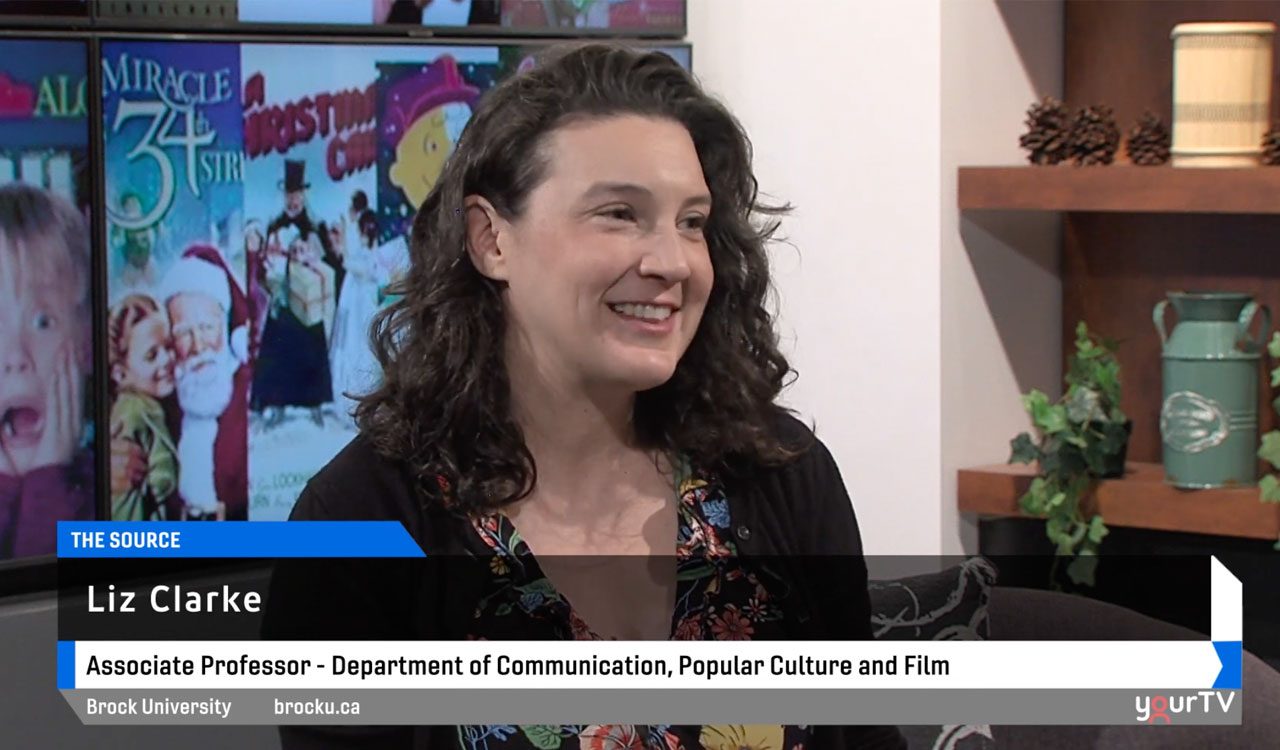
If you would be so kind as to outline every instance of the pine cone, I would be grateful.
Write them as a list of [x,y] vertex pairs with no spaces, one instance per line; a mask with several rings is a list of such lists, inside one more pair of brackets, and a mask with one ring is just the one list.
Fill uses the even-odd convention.
[[1105,105],[1093,105],[1077,111],[1072,120],[1068,150],[1070,156],[1077,165],[1106,165],[1112,163],[1120,142],[1120,133],[1111,108]]
[[1028,109],[1026,123],[1029,130],[1019,138],[1020,146],[1028,152],[1028,159],[1032,164],[1043,165],[1058,164],[1068,158],[1070,115],[1064,104],[1052,97],[1045,96],[1040,102],[1034,104]]
[[1135,127],[1130,131],[1126,145],[1127,155],[1133,164],[1143,166],[1155,166],[1167,163],[1170,157],[1171,135],[1161,120],[1150,111],[1146,111]]
[[1280,165],[1280,126],[1273,126],[1263,137],[1262,145],[1263,149],[1262,160],[1263,165],[1272,166]]

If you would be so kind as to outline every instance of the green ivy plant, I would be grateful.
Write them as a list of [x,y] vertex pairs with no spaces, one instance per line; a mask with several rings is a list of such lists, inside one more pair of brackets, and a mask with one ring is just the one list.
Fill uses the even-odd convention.
[[1100,513],[1086,518],[1082,504],[1100,478],[1121,468],[1131,425],[1119,406],[1121,391],[1119,363],[1115,356],[1117,343],[1092,334],[1083,321],[1076,328],[1075,353],[1070,357],[1065,378],[1066,392],[1055,404],[1040,390],[1033,390],[1021,397],[1038,437],[1024,431],[1012,440],[1010,463],[1038,464],[1039,472],[1019,502],[1022,512],[1046,519],[1046,535],[1055,546],[1057,555],[1072,558],[1066,573],[1076,585],[1093,585],[1099,545],[1109,532]]
[[[1280,469],[1280,431],[1274,430],[1263,435],[1257,455],[1271,464],[1275,468]],[[1267,474],[1259,482],[1262,502],[1280,503],[1280,477],[1274,474]],[[1280,360],[1280,331],[1274,333],[1267,350],[1273,359]],[[1280,386],[1280,365],[1272,371],[1271,384],[1273,388]],[[1273,401],[1273,407],[1280,411],[1280,396]],[[1280,551],[1280,539],[1275,544],[1275,550]]]

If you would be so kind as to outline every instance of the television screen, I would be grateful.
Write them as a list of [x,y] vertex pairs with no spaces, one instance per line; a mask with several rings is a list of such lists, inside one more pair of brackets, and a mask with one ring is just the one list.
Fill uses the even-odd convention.
[[[491,45],[330,44],[118,40],[102,43],[110,405],[116,463],[142,465],[110,500],[111,516],[118,520],[285,519],[308,479],[356,434],[348,394],[368,391],[380,375],[367,340],[371,318],[392,300],[387,289],[408,269],[408,222],[435,183],[480,94],[519,68],[535,48]],[[670,50],[688,60],[687,46]]]
[[250,23],[385,26],[405,25],[452,29],[467,28],[483,29],[487,33],[576,33],[589,32],[647,35],[683,35],[685,27],[685,0],[315,0],[306,4],[286,0],[239,0],[239,20]]
[[92,282],[90,235],[91,178],[86,90],[87,48],[82,41],[0,39],[0,361],[0,560],[53,554],[57,520],[86,520],[95,517],[94,482]]

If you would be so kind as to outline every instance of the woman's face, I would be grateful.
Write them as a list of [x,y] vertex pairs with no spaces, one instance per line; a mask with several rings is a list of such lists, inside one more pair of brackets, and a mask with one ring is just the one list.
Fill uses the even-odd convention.
[[256,230],[251,230],[245,234],[245,242],[247,253],[256,254],[261,251],[263,243],[262,235]]
[[548,166],[544,181],[529,195],[523,215],[498,233],[499,275],[505,275],[507,311],[518,348],[541,375],[586,385],[624,386],[634,392],[656,387],[669,379],[696,332],[712,287],[713,271],[703,230],[712,200],[688,130],[674,121],[629,115],[580,122],[561,127],[548,138],[545,154]]
[[169,344],[169,332],[167,323],[161,314],[152,314],[134,326],[129,336],[127,357],[123,371],[116,375],[121,386],[159,398],[167,397],[174,391],[173,359]]

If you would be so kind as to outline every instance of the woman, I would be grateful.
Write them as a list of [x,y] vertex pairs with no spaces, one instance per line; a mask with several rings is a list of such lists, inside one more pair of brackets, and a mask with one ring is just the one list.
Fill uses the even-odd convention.
[[[356,409],[361,434],[307,485],[292,518],[400,520],[433,560],[486,560],[467,569],[411,568],[408,563],[331,564],[322,594],[308,593],[320,568],[278,568],[265,629],[270,638],[705,639],[870,638],[869,606],[857,524],[834,461],[809,430],[773,403],[791,369],[779,351],[765,299],[769,284],[765,246],[781,210],[758,205],[748,140],[736,120],[667,56],[592,44],[564,51],[487,93],[413,224],[410,268],[397,301],[376,318],[374,338],[384,380]],[[343,730],[284,728],[285,747],[577,748],[904,747],[896,730],[884,728],[582,725],[526,728],[485,726]],[[799,570],[822,555],[821,572]]]

